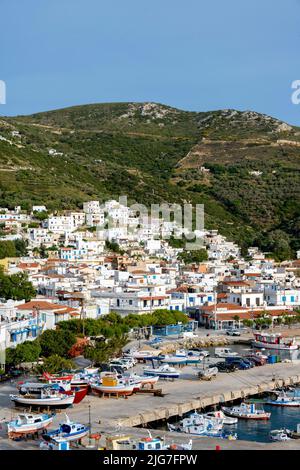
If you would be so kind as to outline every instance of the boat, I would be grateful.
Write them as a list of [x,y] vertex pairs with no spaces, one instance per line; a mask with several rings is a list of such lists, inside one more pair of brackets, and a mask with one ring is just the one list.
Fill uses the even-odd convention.
[[[173,355],[166,355],[159,361],[162,363],[167,363],[175,365],[184,365],[188,362],[187,361],[186,357]],[[197,363],[199,360],[198,358],[198,360]]]
[[298,424],[296,430],[287,430],[288,436],[293,439],[300,439],[300,424]]
[[300,407],[300,397],[293,396],[289,395],[283,391],[279,392],[275,392],[273,393],[278,393],[277,399],[273,400],[270,399],[266,401],[267,405],[286,407]]
[[75,395],[74,402],[72,403],[76,404],[80,403],[87,394],[89,386],[86,384],[85,388],[79,387],[71,387],[71,381],[59,381],[58,383],[54,380],[53,384],[51,380],[49,384],[37,382],[24,382],[18,384],[19,392],[22,395],[30,394],[31,395],[40,395],[42,389],[48,389],[50,386],[51,390],[55,390],[63,394],[70,395]]
[[142,438],[138,440],[133,438],[128,435],[118,435],[110,436],[106,438],[106,450],[143,450],[151,451],[174,450],[192,450],[192,439],[186,444],[166,444],[165,440],[158,436],[154,438],[148,429],[148,437]]
[[231,350],[230,348],[225,347],[223,348],[215,348],[215,356],[220,358],[235,357],[239,356],[239,354],[238,353]]
[[87,435],[89,431],[89,427],[84,425],[80,423],[72,422],[66,413],[66,418],[64,422],[60,423],[59,427],[57,429],[50,431],[43,435],[43,439],[46,440],[48,439],[53,440],[58,443],[59,442],[65,442],[76,441],[81,439]]
[[140,382],[142,387],[144,387],[146,385],[154,385],[158,382],[159,378],[159,376],[151,375],[139,375],[135,373],[133,373],[127,376],[125,373],[123,376],[122,376],[125,381],[128,378],[134,381]]
[[217,411],[214,411],[204,414],[205,417],[210,418],[219,418],[223,420],[223,424],[226,425],[233,425],[238,423],[238,418],[234,417],[226,416],[224,412],[221,410]]
[[190,434],[199,436],[204,437],[211,437],[225,439],[231,439],[233,440],[238,439],[236,433],[226,433],[223,429],[223,420],[218,418],[208,418],[195,412],[188,417],[182,420],[176,425],[168,424],[168,428],[170,432],[182,432],[186,434]]
[[112,394],[126,396],[131,395],[135,389],[139,386],[140,389],[141,384],[136,381],[124,380],[119,379],[117,374],[112,372],[102,372],[100,375],[100,380],[96,381],[91,384],[91,389],[95,392],[106,394]]
[[242,403],[241,405],[232,407],[232,408],[227,407],[223,407],[221,408],[225,415],[242,419],[265,420],[266,420],[270,419],[271,413],[266,412],[262,409],[257,409],[254,403],[246,404],[248,403]]
[[290,431],[285,429],[280,429],[278,430],[274,430],[270,431],[270,439],[273,441],[286,441],[291,439],[288,434],[289,434]]
[[55,374],[51,374],[47,372],[45,372],[42,374],[44,379],[47,381],[51,380],[62,381],[71,381],[74,375],[75,374],[61,375]]
[[19,414],[16,419],[11,421],[7,423],[8,436],[12,437],[15,435],[35,433],[46,428],[53,422],[54,415],[42,414],[29,414],[25,413],[23,414]]
[[143,368],[143,371],[144,375],[148,375],[153,376],[153,375],[157,376],[161,378],[170,378],[172,379],[179,378],[181,372],[176,369],[177,368],[172,367],[167,364],[163,364],[163,365],[156,368],[146,367]]
[[298,348],[295,338],[282,338],[282,335],[280,333],[272,334],[259,332],[254,334],[255,339],[251,342],[254,347],[280,350],[289,350],[287,351],[297,350]]
[[129,357],[138,360],[147,360],[158,359],[161,351],[156,349],[143,349],[139,350],[135,350],[131,351],[128,353],[124,353],[124,357]]
[[74,402],[75,394],[67,395],[56,390],[48,387],[46,388],[41,388],[40,393],[36,394],[28,393],[16,395],[12,394],[10,395],[10,399],[14,402],[16,406],[20,405],[24,406],[43,407],[48,407],[63,408],[71,406]]

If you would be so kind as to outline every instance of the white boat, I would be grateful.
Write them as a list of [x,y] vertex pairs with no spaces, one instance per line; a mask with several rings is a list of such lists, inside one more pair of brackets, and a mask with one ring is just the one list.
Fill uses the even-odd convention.
[[226,407],[222,407],[222,411],[227,415],[233,417],[235,417],[241,419],[263,420],[267,420],[270,419],[271,413],[266,412],[262,409],[257,409],[254,403],[249,404],[245,403],[240,404],[242,405],[231,407],[233,408]]
[[125,357],[134,358],[132,359],[141,360],[150,360],[158,357],[160,353],[160,351],[155,349],[142,349],[138,351],[134,351],[129,353],[125,353],[124,356]]
[[42,407],[47,407],[64,408],[72,405],[74,401],[75,397],[75,393],[69,395],[63,394],[57,391],[50,388],[42,388],[39,395],[33,394],[15,395],[11,394],[10,399],[17,405],[27,406]]
[[238,353],[233,351],[229,348],[225,347],[221,348],[215,348],[215,356],[220,358],[235,357],[240,355]]
[[111,451],[112,450],[124,451],[125,450],[159,451],[166,450],[192,450],[192,439],[186,444],[166,444],[165,440],[159,437],[153,437],[150,431],[148,429],[148,437],[137,440],[128,435],[115,435],[106,437],[106,449]]
[[272,430],[269,435],[270,435],[270,439],[273,441],[286,441],[291,439],[288,434],[291,431],[284,429],[280,429],[278,430]]
[[279,333],[273,334],[265,333],[259,332],[261,333],[254,333],[255,338],[252,343],[254,347],[271,349],[282,350],[289,350],[287,351],[297,350],[298,348],[295,338],[282,338],[282,335]]
[[290,395],[282,391],[277,393],[279,394],[275,400],[269,400],[266,402],[268,405],[284,407],[300,407],[300,397]]
[[220,411],[214,411],[204,414],[205,417],[210,418],[219,418],[223,420],[223,424],[226,425],[233,425],[238,423],[238,419],[239,418],[226,416],[222,410],[218,410]]
[[29,414],[25,413],[23,414],[19,414],[16,419],[11,421],[7,423],[7,427],[9,438],[15,434],[25,434],[34,433],[38,431],[46,428],[52,423],[54,415],[42,414]]
[[57,443],[60,442],[76,441],[81,439],[87,435],[89,431],[89,427],[84,425],[80,423],[72,422],[66,414],[66,418],[64,422],[60,423],[59,428],[48,432],[47,434],[43,435],[44,440],[50,439],[56,441]]
[[144,366],[143,371],[144,375],[153,375],[157,376],[161,378],[170,378],[172,379],[179,378],[180,374],[180,371],[175,368],[168,365],[169,364],[165,364],[157,368],[145,367]]
[[225,433],[223,429],[223,420],[219,418],[208,418],[203,415],[193,412],[188,418],[184,418],[180,423],[176,425],[168,424],[169,431],[180,432],[191,435],[195,435],[205,437],[210,437],[228,439],[236,439],[237,435],[234,433]]
[[141,375],[135,374],[137,373],[133,373],[127,376],[125,374],[122,376],[125,381],[127,378],[133,380],[131,381],[136,381],[140,383],[142,387],[149,384],[150,385],[154,385],[158,382],[159,378],[159,376],[151,375],[147,376]]
[[100,375],[100,380],[91,383],[91,389],[96,392],[106,394],[118,395],[127,396],[132,394],[134,390],[141,387],[141,383],[137,381],[120,379],[116,373],[110,372],[102,372]]

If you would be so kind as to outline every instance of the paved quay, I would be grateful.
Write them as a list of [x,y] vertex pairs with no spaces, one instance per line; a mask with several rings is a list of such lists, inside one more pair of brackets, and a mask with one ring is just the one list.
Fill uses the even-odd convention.
[[[107,434],[136,433],[140,436],[148,435],[146,429],[134,428],[133,426],[147,425],[151,428],[151,422],[176,416],[180,416],[189,411],[238,399],[283,386],[300,383],[300,360],[292,363],[281,363],[259,367],[243,371],[239,371],[229,374],[219,374],[215,380],[207,382],[198,380],[195,375],[195,369],[191,367],[183,368],[182,378],[173,382],[162,381],[158,382],[158,387],[163,389],[164,397],[156,397],[149,394],[137,394],[126,398],[101,398],[97,396],[89,395],[79,404],[66,410],[71,419],[84,423],[88,423],[89,405],[91,410],[92,433],[98,432],[103,435],[103,439]],[[300,442],[295,440],[284,443],[272,443],[268,444],[239,441],[230,441],[202,438],[193,436],[194,449],[214,449],[217,444],[226,449],[257,449],[262,448],[275,449],[300,448]],[[15,382],[0,385],[0,421],[12,419],[18,412],[11,404],[8,394],[16,392]],[[0,449],[16,448],[29,449],[38,447],[38,441],[14,442],[7,439],[4,424],[0,432]],[[167,436],[169,441],[185,442],[189,437],[175,433],[168,433],[156,430],[152,433]],[[58,424],[64,416],[64,410],[56,415],[53,425]],[[139,372],[141,365],[135,369]],[[99,444],[104,446],[104,440]]]

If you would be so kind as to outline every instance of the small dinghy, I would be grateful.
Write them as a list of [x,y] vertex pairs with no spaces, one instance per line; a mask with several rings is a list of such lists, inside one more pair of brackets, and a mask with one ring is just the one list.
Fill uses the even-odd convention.
[[59,442],[77,441],[81,439],[87,435],[89,431],[89,427],[84,425],[80,423],[72,422],[66,414],[66,418],[64,422],[60,423],[59,428],[58,428],[43,435],[43,440],[53,440],[58,443]]
[[7,423],[7,428],[9,438],[16,436],[15,435],[36,433],[40,430],[46,429],[53,421],[54,415],[42,414],[29,414],[25,413],[23,414],[19,414],[16,419],[11,421]]

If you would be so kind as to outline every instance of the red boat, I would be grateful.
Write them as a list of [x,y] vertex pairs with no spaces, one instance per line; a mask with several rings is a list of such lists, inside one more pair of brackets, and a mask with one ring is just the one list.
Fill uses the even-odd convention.
[[54,375],[47,373],[49,372],[45,372],[44,371],[43,376],[47,381],[54,383],[58,383],[60,381],[71,381],[74,375],[74,374],[65,375],[65,376],[58,375]]
[[74,404],[77,404],[81,402],[87,394],[88,392],[88,386],[84,387],[86,388],[75,388],[71,390],[66,391],[62,392],[67,395],[71,395],[74,393],[75,393]]

